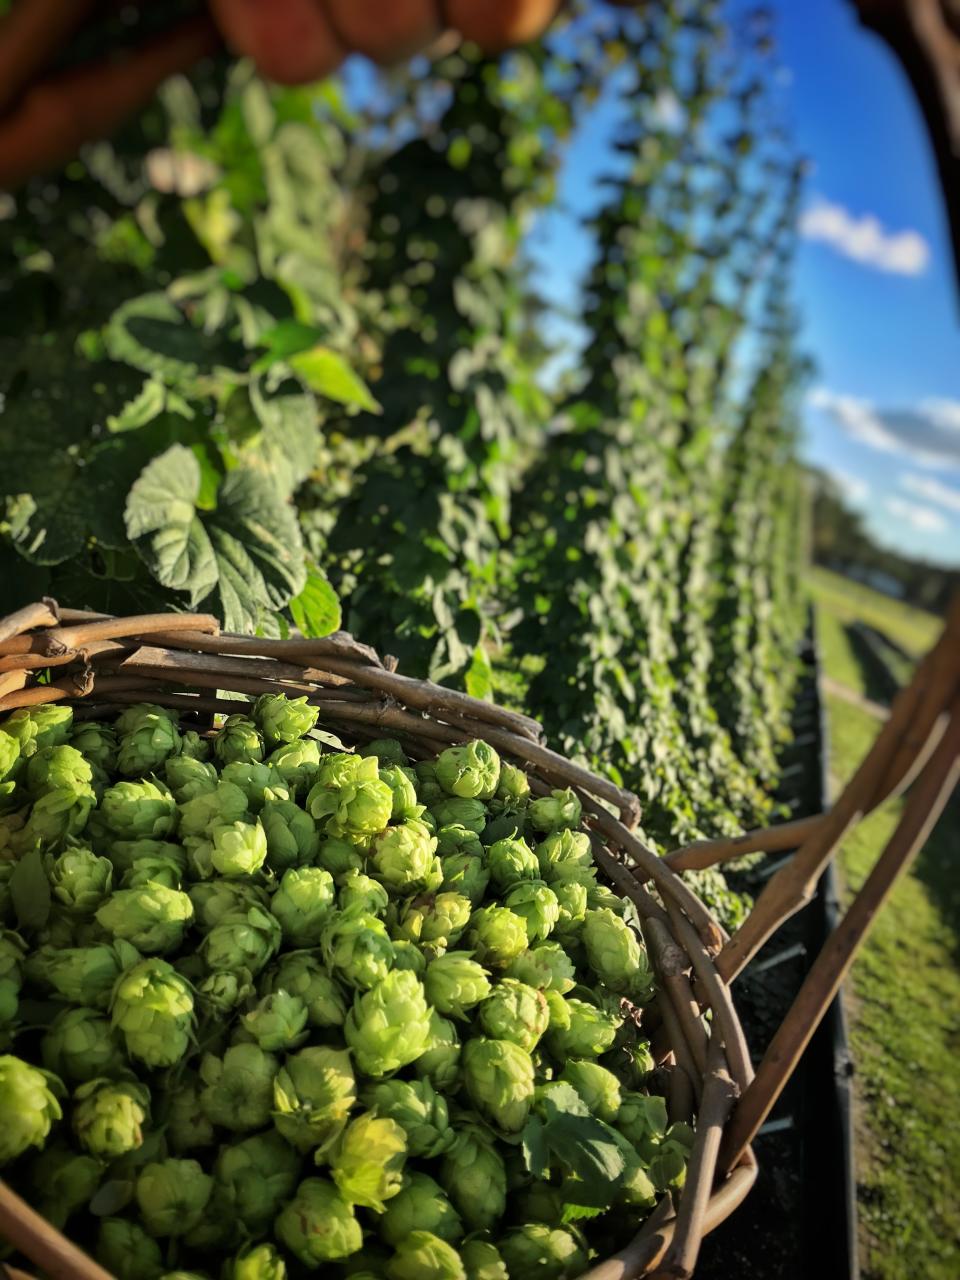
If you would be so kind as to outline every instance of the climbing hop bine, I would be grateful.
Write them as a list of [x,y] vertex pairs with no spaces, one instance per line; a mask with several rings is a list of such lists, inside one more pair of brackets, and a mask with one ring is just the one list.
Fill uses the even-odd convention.
[[[235,713],[242,704],[220,695],[289,694],[320,708],[320,726],[356,746],[390,732],[414,760],[431,757],[451,745],[481,737],[528,774],[534,794],[569,786],[579,795],[598,867],[613,887],[635,904],[658,981],[658,995],[642,1013],[672,1120],[694,1120],[696,1135],[682,1191],[664,1194],[625,1249],[589,1269],[583,1280],[624,1280],[638,1276],[693,1276],[701,1240],[743,1201],[758,1169],[750,1146],[835,994],[879,907],[936,822],[960,773],[960,598],[952,606],[942,636],[898,698],[871,751],[830,812],[732,838],[697,842],[660,858],[637,837],[638,798],[548,749],[535,720],[397,672],[395,664],[342,632],[320,639],[279,640],[223,634],[211,615],[165,614],[120,618],[64,608],[47,598],[0,621],[0,713],[60,700],[73,704],[76,719],[102,718],[143,700],[177,709],[202,731],[216,713]],[[825,944],[755,1074],[730,990],[733,981],[780,924],[804,906],[847,831],[884,800],[909,789],[901,821],[841,923]],[[741,930],[729,938],[678,873],[716,865],[753,851],[796,853],[768,882]],[[12,1188],[0,1183],[0,1235],[47,1276],[75,1280],[109,1280],[108,1273],[33,1210]]]

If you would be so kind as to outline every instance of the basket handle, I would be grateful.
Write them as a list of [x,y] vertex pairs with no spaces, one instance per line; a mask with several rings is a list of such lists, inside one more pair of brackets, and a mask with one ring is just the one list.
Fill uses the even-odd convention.
[[[753,1079],[736,1105],[721,1146],[720,1166],[730,1171],[768,1116],[835,995],[877,913],[896,882],[922,848],[960,778],[960,594],[952,602],[942,635],[919,666],[911,683],[897,697],[876,741],[830,812],[794,824],[793,845],[800,844],[792,860],[769,880],[746,922],[720,951],[715,965],[723,980],[731,983],[773,933],[812,898],[817,883],[848,831],[885,799],[912,783],[900,822],[845,915],[816,958],[780,1028],[776,1032]],[[712,862],[725,861],[746,851],[729,840],[711,848]],[[756,849],[770,849],[764,832],[754,832],[747,839]],[[677,853],[702,852],[707,841]],[[682,869],[682,859],[674,856],[673,869]]]

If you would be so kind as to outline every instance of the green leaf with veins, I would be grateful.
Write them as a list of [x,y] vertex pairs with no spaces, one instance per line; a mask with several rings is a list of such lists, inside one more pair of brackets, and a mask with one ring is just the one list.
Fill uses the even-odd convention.
[[186,593],[193,609],[205,602],[222,616],[225,627],[236,631],[255,627],[263,609],[279,609],[303,588],[306,578],[302,542],[294,511],[264,475],[242,464],[229,472],[220,487],[216,509],[202,513],[198,505],[202,484],[201,468],[193,451],[175,444],[146,467],[128,495],[125,516],[127,533],[149,569],[161,584]]
[[375,400],[365,383],[354,373],[345,359],[330,348],[318,345],[290,356],[287,362],[315,393],[338,403],[376,413],[382,412],[380,404]]
[[342,621],[342,613],[339,598],[323,572],[312,567],[303,590],[289,602],[289,610],[295,624],[305,636],[312,638],[322,637],[339,629]]
[[119,307],[112,315],[105,329],[105,342],[110,356],[154,376],[167,385],[183,388],[212,384],[212,389],[242,380],[243,375],[238,372],[243,356],[242,346],[226,337],[222,332],[208,333],[191,325],[183,313],[164,293],[154,292],[133,298]]

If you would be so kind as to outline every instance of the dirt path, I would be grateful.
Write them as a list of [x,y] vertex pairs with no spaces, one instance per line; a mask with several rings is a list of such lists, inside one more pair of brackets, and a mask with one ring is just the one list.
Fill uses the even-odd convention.
[[884,720],[889,717],[889,708],[872,700],[867,698],[832,678],[824,675],[821,682],[824,693],[834,696],[855,706],[877,719]]

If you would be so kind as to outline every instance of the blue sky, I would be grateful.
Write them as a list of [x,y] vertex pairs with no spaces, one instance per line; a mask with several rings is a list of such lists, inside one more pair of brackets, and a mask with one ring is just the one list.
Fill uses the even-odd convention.
[[[783,73],[781,92],[800,150],[812,160],[796,275],[796,293],[803,320],[802,341],[818,367],[805,408],[806,455],[836,476],[879,539],[907,553],[960,564],[960,306],[935,168],[920,115],[900,67],[877,37],[859,27],[848,0],[774,0]],[[576,310],[579,282],[590,260],[591,245],[578,220],[597,205],[596,179],[611,166],[605,140],[611,117],[610,103],[602,101],[573,139],[561,179],[559,207],[540,217],[528,241],[541,288],[561,307]],[[575,328],[557,321],[555,332],[575,338]]]

